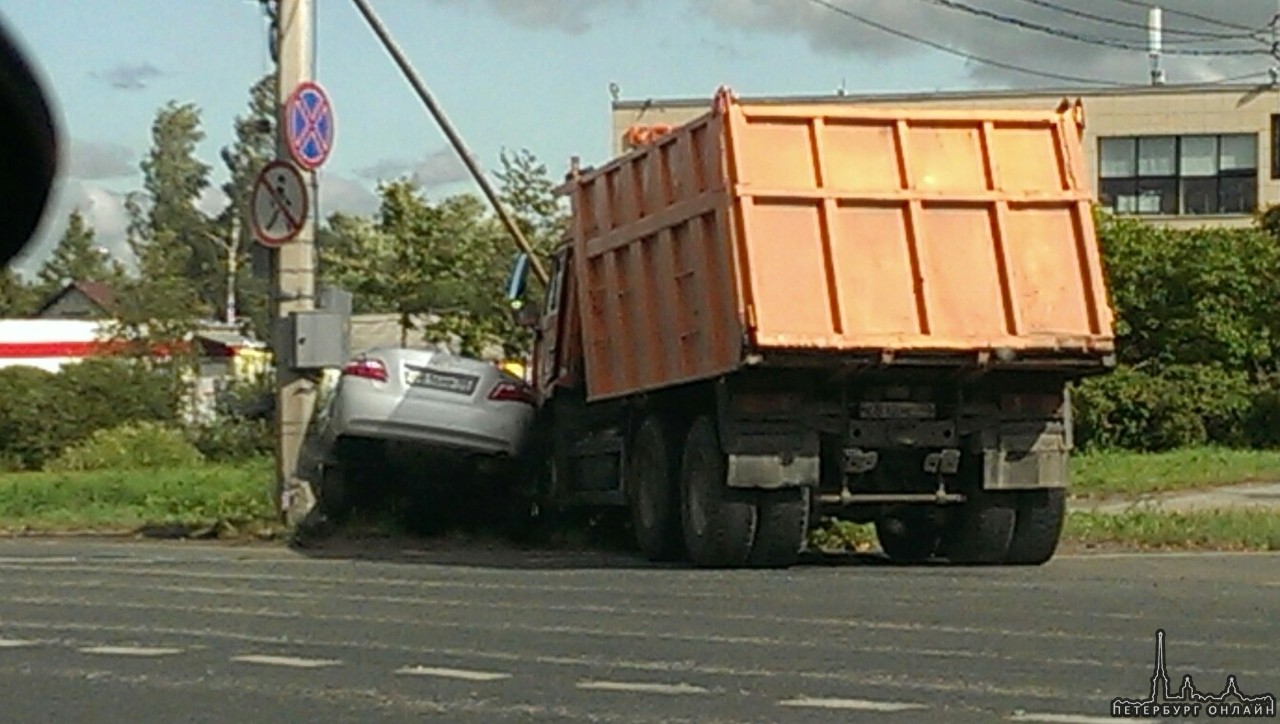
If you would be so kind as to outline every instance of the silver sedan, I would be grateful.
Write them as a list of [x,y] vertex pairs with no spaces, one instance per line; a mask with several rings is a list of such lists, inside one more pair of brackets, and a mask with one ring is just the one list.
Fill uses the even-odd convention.
[[[337,516],[359,498],[387,492],[389,479],[422,478],[421,473],[443,473],[438,480],[421,481],[434,489],[481,473],[513,469],[524,453],[535,414],[536,396],[530,385],[492,363],[436,351],[393,347],[373,349],[356,357],[342,369],[335,385],[323,392],[304,445],[299,473],[310,480],[326,513]],[[397,466],[408,474],[392,473],[387,466]]]

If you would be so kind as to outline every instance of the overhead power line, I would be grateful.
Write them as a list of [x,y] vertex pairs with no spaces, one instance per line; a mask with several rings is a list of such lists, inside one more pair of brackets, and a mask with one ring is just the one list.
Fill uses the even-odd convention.
[[[1167,9],[1161,9],[1165,14],[1194,20],[1211,25],[1249,32],[1254,32],[1257,30],[1244,25],[1187,11]],[[1150,0],[1145,2],[1138,0],[1111,0],[1115,2],[1146,10],[1152,6]]]
[[[1121,50],[1146,52],[1147,48],[1145,44],[1119,39],[1084,35],[1052,26],[1033,22],[981,8],[956,0],[919,0],[926,3],[1028,30],[1073,41]],[[1163,52],[1170,55],[1219,56],[1249,56],[1270,55],[1269,50],[1255,49],[1210,49],[1166,48]]]
[[954,49],[948,46],[917,36],[870,19],[845,8],[824,0],[809,0],[814,4],[825,8],[856,22],[902,39],[932,48],[939,51],[970,61],[1022,74],[1056,80],[1092,85],[1119,86],[1123,84],[1114,81],[1061,74],[1045,71],[1032,70],[1021,66],[987,58]]
[[[1030,69],[1009,63],[979,56],[952,48],[941,43],[917,36],[871,19],[826,0],[808,0],[813,4],[833,12],[853,21],[907,41],[922,45],[965,60],[1017,73],[1044,78],[1082,84],[1123,88],[1130,87],[1148,87],[1144,84],[1118,82],[1103,79],[1082,77]],[[1240,82],[1268,75],[1266,72],[1254,72],[1249,74],[1226,78],[1215,81],[1193,82],[1178,84],[1165,84],[1162,88],[1188,88],[1209,87]]]
[[[1106,24],[1145,31],[1149,28],[1146,23],[1134,22],[1080,10],[1047,0],[1018,0],[1024,3],[1051,10],[1062,14]],[[1256,30],[1248,32],[1234,32],[1230,33],[1171,28],[1165,27],[1162,32],[1171,35],[1187,36],[1181,39],[1170,40],[1166,38],[1165,42],[1193,43],[1213,40],[1228,41],[1244,41],[1248,40],[1264,42]]]

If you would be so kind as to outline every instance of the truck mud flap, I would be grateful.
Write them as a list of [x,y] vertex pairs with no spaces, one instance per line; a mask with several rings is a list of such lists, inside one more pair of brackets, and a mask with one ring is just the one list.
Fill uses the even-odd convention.
[[983,488],[989,490],[1014,490],[1064,488],[1069,485],[1069,448],[1065,430],[1059,425],[1036,424],[1024,426],[1005,426],[1000,430],[998,446],[984,450]]
[[730,488],[773,489],[807,486],[817,486],[820,472],[820,459],[818,455],[788,456],[789,460],[784,462],[783,457],[776,454],[728,454],[727,459],[727,483]]

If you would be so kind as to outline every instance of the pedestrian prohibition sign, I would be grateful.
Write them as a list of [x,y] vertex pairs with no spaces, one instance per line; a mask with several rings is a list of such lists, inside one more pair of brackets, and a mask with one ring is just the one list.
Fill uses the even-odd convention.
[[283,124],[289,151],[294,161],[304,169],[314,170],[325,162],[333,145],[334,133],[334,121],[332,109],[326,94],[320,86],[313,82],[307,81],[298,85],[285,104]]
[[308,195],[302,175],[295,167],[284,161],[276,160],[266,165],[255,182],[251,200],[252,225],[255,236],[264,246],[278,247],[295,238],[305,224],[308,213]]

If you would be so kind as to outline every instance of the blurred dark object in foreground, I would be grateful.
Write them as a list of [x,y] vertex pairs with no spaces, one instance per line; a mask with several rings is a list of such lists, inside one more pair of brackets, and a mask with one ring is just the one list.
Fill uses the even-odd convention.
[[49,104],[29,64],[0,18],[0,262],[7,263],[20,253],[39,226],[57,170],[58,158],[58,143]]

